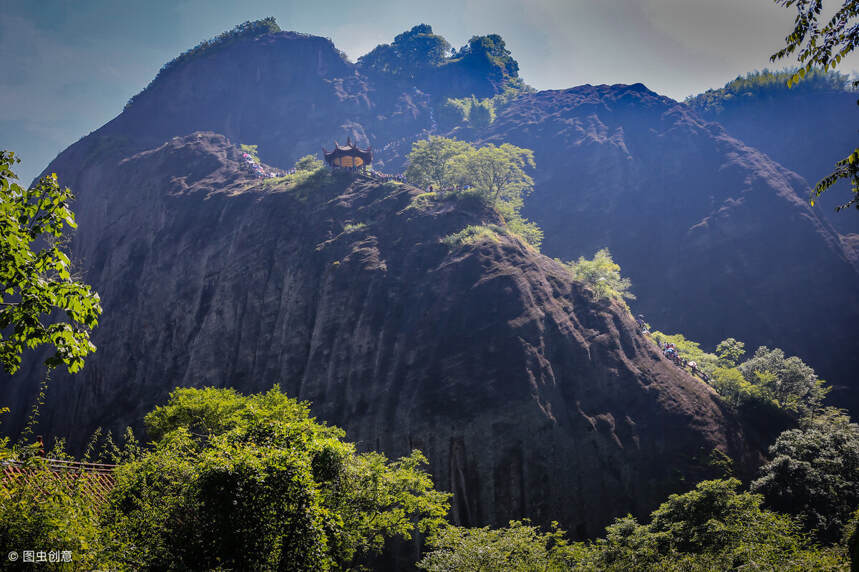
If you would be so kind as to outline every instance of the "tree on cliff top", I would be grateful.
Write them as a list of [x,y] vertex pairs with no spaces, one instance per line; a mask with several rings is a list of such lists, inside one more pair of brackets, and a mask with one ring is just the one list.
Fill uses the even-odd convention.
[[[786,45],[770,57],[772,62],[796,53],[801,66],[787,82],[788,88],[816,68],[825,71],[836,68],[845,56],[851,53],[859,43],[859,0],[844,0],[843,4],[821,28],[820,18],[824,0],[774,0],[776,4],[788,8],[795,7],[797,13],[794,28],[785,39]],[[859,208],[859,146],[845,158],[837,162],[833,171],[816,184],[812,192],[811,204],[814,205],[815,199],[841,179],[850,179],[854,198],[835,208],[839,210],[852,206]],[[859,86],[859,80],[853,82],[854,87]]]
[[[18,178],[10,168],[18,161],[12,152],[0,151],[0,290],[0,364],[10,375],[19,369],[23,350],[46,344],[54,346],[55,353],[44,362],[51,368],[63,364],[73,373],[83,368],[85,356],[96,349],[90,340],[90,330],[96,326],[101,310],[99,296],[87,285],[75,279],[71,273],[71,262],[65,250],[64,232],[69,228],[77,228],[70,206],[73,196],[69,188],[60,188],[55,174],[45,176],[32,188],[26,189],[13,182]],[[65,320],[59,318],[58,311],[64,312]]]
[[441,65],[451,48],[450,44],[441,36],[434,34],[431,26],[424,24],[420,24],[407,31],[396,36],[392,44],[380,44],[370,52],[358,59],[358,64],[366,69],[412,79],[419,71]]

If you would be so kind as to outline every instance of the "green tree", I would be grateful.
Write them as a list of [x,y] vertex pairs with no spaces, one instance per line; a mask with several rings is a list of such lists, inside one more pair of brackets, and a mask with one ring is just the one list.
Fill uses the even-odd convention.
[[533,151],[505,143],[499,146],[491,144],[475,149],[473,147],[451,159],[451,168],[460,184],[471,186],[494,205],[501,200],[513,204],[520,203],[533,189],[533,179],[525,173],[525,168],[535,168]]
[[474,100],[469,108],[468,119],[470,125],[478,129],[483,129],[489,127],[494,120],[496,114],[492,99],[477,100],[473,98]]
[[730,570],[740,569],[789,570],[832,569],[844,565],[844,557],[839,550],[822,550],[807,542],[791,518],[762,508],[762,495],[737,491],[741,483],[735,479],[702,481],[690,492],[672,495],[651,514],[651,522],[643,526],[630,516],[618,519],[606,529],[606,537],[595,542],[579,563],[585,569],[616,570]]
[[112,551],[125,566],[152,569],[329,569],[349,566],[358,556],[380,551],[389,537],[410,538],[417,531],[429,534],[441,524],[448,508],[448,494],[435,491],[429,475],[420,468],[426,459],[418,452],[392,462],[379,453],[357,454],[353,445],[343,441],[343,430],[317,423],[309,414],[308,405],[289,398],[275,388],[264,394],[244,396],[231,389],[176,389],[167,404],[146,415],[146,427],[155,440],[153,449],[119,468],[104,521],[114,543]]
[[431,26],[424,24],[419,24],[408,31],[397,35],[392,44],[383,44],[378,46],[369,53],[358,59],[358,64],[366,69],[402,77],[413,80],[422,70],[442,65],[451,49],[450,44],[441,36],[434,34]]
[[421,188],[425,188],[431,185],[438,189],[449,188],[455,183],[456,174],[451,168],[451,159],[474,149],[471,145],[465,142],[438,136],[431,136],[427,139],[416,141],[413,145],[408,157],[408,166],[405,173],[406,179],[411,183]]
[[720,342],[716,348],[716,354],[719,359],[719,365],[723,367],[732,367],[736,366],[739,360],[745,352],[744,343],[730,337]]
[[632,282],[627,278],[620,277],[620,266],[614,262],[609,249],[603,248],[596,252],[593,259],[588,260],[581,256],[576,262],[567,263],[576,279],[582,281],[593,290],[595,299],[616,299],[621,301],[625,298],[634,300],[635,296],[629,291]]
[[714,354],[708,353],[702,350],[699,343],[688,339],[682,333],[672,334],[666,334],[659,331],[653,331],[652,336],[653,340],[664,344],[673,343],[679,356],[688,360],[695,361],[698,367],[708,373],[713,372],[717,365],[717,358]]
[[[772,62],[795,54],[802,67],[787,81],[789,87],[816,68],[825,72],[838,66],[844,57],[851,53],[859,42],[859,0],[844,0],[842,6],[825,22],[820,21],[824,0],[774,0],[776,4],[786,8],[796,8],[795,27],[785,39],[786,45],[770,57]],[[835,208],[839,210],[853,206],[859,209],[859,146],[846,157],[836,163],[834,171],[817,183],[813,189],[811,203],[840,179],[850,179],[854,198]],[[854,87],[859,85],[858,80],[853,83]]]
[[296,171],[304,171],[313,172],[324,167],[325,163],[314,155],[305,155],[297,160],[294,166]]
[[819,379],[813,369],[796,356],[786,358],[783,350],[776,348],[770,350],[765,345],[758,348],[753,356],[738,367],[747,381],[763,387],[781,407],[798,415],[811,412],[820,407],[823,399],[829,390],[824,381]]
[[440,529],[437,534],[428,540],[428,545],[431,549],[416,566],[420,569],[436,572],[470,572],[479,570],[528,572],[535,571],[556,571],[571,570],[573,562],[573,551],[565,537],[566,533],[553,523],[551,531],[544,533],[526,521],[511,521],[507,527],[499,529],[448,526]]
[[751,484],[752,490],[763,494],[770,508],[799,517],[806,528],[824,542],[832,543],[841,539],[844,528],[859,505],[859,425],[850,422],[849,418],[838,410],[829,410],[825,414],[804,419],[800,428],[784,431],[769,449],[771,460],[761,468],[761,476]]
[[523,218],[521,212],[525,197],[533,190],[533,181],[524,169],[535,167],[532,151],[505,143],[499,146],[491,144],[478,148],[464,142],[431,135],[429,139],[415,142],[409,155],[406,177],[411,183],[421,187],[432,185],[441,189],[460,188],[452,196],[476,196],[486,203],[494,207],[503,218],[511,232],[519,236],[533,246],[538,247],[542,239],[542,232],[537,225]]
[[[0,151],[0,363],[9,374],[19,370],[23,350],[47,344],[53,346],[55,353],[44,362],[50,369],[64,363],[72,374],[82,369],[85,356],[96,349],[90,340],[90,330],[96,326],[101,310],[99,295],[73,276],[70,259],[65,250],[65,231],[77,227],[70,204],[74,197],[69,189],[60,187],[55,173],[44,177],[31,188],[25,189],[14,182],[18,178],[10,168],[18,161],[10,151]],[[64,312],[64,320],[57,314]]]

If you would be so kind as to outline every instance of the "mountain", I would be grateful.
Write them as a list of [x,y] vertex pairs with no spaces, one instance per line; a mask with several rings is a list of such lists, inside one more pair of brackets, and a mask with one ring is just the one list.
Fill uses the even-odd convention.
[[[481,237],[448,246],[441,239],[472,225],[502,225],[499,215],[478,201],[450,199],[422,205],[412,201],[421,191],[407,185],[343,173],[314,178],[299,185],[254,179],[243,168],[241,153],[221,135],[198,132],[128,156],[117,146],[87,168],[69,154],[55,165],[62,181],[77,175],[87,180],[78,204],[80,230],[72,248],[104,302],[103,320],[93,336],[98,349],[81,374],[53,382],[43,416],[42,430],[82,438],[97,425],[115,429],[138,420],[176,386],[232,386],[246,392],[264,390],[278,382],[286,393],[310,401],[319,418],[341,426],[362,446],[401,456],[414,447],[424,450],[438,485],[455,493],[455,521],[466,524],[501,523],[526,515],[540,522],[561,520],[582,536],[597,534],[613,517],[631,511],[643,515],[669,493],[716,472],[707,462],[714,447],[726,452],[747,468],[754,466],[760,446],[706,385],[668,362],[653,342],[639,333],[629,311],[615,303],[595,302],[564,266],[540,254],[498,226]],[[86,157],[98,152],[100,140],[91,137],[72,149]]]
[[[678,330],[711,346],[729,336],[799,354],[835,384],[855,383],[856,270],[847,259],[841,237],[805,203],[806,182],[688,108],[636,84],[530,93],[518,80],[516,64],[498,36],[476,37],[451,56],[428,26],[418,26],[352,64],[325,38],[252,27],[195,48],[165,67],[117,118],[63,151],[48,168],[76,192],[79,229],[70,245],[83,277],[103,296],[104,316],[93,337],[98,349],[78,376],[55,376],[42,415],[42,431],[69,435],[78,447],[93,428],[135,424],[176,385],[216,385],[256,392],[277,383],[290,394],[311,401],[319,418],[343,426],[360,445],[398,456],[414,446],[425,450],[438,485],[455,493],[455,521],[498,524],[525,515],[543,523],[555,518],[580,537],[595,535],[614,515],[645,514],[667,495],[713,473],[706,460],[714,447],[729,453],[747,475],[768,443],[767,433],[726,411],[709,388],[667,363],[617,304],[595,303],[562,266],[502,230],[490,229],[452,247],[440,241],[472,225],[503,225],[497,214],[467,200],[411,205],[419,189],[360,177],[311,180],[300,186],[251,179],[242,166],[237,144],[257,144],[262,161],[281,168],[346,136],[375,149],[376,165],[391,173],[401,169],[413,141],[434,132],[481,142],[508,142],[534,149],[536,190],[525,205],[526,214],[545,228],[545,254],[570,259],[608,245],[634,283],[637,310],[662,331]],[[438,113],[448,99],[473,95],[498,101],[490,126],[439,124]],[[37,392],[39,373],[32,355],[29,369],[2,383],[2,401],[12,405],[18,427]]]
[[536,187],[523,212],[545,230],[544,253],[569,260],[607,246],[633,283],[637,309],[660,331],[680,332],[711,347],[730,336],[741,340],[752,350],[761,345],[780,347],[806,361],[837,388],[833,395],[839,404],[859,408],[859,391],[855,373],[859,367],[859,339],[852,335],[859,320],[859,299],[855,297],[859,276],[838,233],[807,202],[807,181],[730,135],[721,125],[705,120],[688,107],[638,85],[588,86],[522,95],[509,104],[486,131],[470,135],[482,142],[507,142],[534,149],[537,164]]
[[[835,164],[859,144],[857,119],[859,93],[848,88],[848,77],[834,72],[808,74],[790,89],[785,85],[791,73],[762,71],[739,77],[718,90],[709,90],[685,102],[706,119],[719,122],[733,136],[765,153],[777,162],[801,175],[812,185],[831,172]],[[820,197],[818,210],[842,235],[859,234],[859,218],[854,210],[836,213],[834,207],[847,201],[851,195],[849,183],[842,181]]]

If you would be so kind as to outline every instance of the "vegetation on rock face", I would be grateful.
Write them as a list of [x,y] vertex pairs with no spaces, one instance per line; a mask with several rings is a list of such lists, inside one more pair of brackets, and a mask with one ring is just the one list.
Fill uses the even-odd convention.
[[419,73],[431,67],[437,67],[444,63],[447,56],[451,49],[450,44],[441,36],[434,34],[430,25],[420,24],[408,31],[397,35],[392,43],[379,45],[370,52],[358,59],[358,64],[368,70],[412,79]]
[[478,226],[470,225],[461,231],[447,236],[442,239],[442,243],[451,248],[455,248],[460,246],[477,243],[482,240],[491,240],[497,242],[499,241],[499,234],[504,234],[504,229],[495,225]]
[[418,80],[421,84],[432,76],[431,71],[445,71],[461,66],[471,77],[480,77],[488,81],[495,91],[501,90],[507,85],[518,85],[518,64],[512,56],[501,37],[496,34],[472,37],[467,44],[458,50],[451,50],[450,44],[441,36],[434,33],[430,25],[420,24],[397,36],[391,44],[382,44],[358,59],[358,66],[365,71],[413,81]]
[[622,302],[626,299],[636,299],[630,291],[631,281],[627,278],[620,277],[620,266],[614,262],[609,249],[603,248],[596,252],[593,259],[588,260],[583,257],[574,262],[565,263],[572,273],[576,280],[580,280],[590,287],[594,294],[594,299],[615,299]]
[[467,125],[476,129],[481,129],[487,127],[493,123],[497,114],[507,107],[517,96],[534,90],[528,86],[520,78],[512,78],[507,81],[502,92],[489,98],[479,99],[473,96],[465,98],[449,98],[437,108],[436,118],[444,128],[451,129],[460,125]]
[[731,338],[724,340],[717,345],[716,354],[703,351],[698,343],[687,339],[681,334],[668,335],[655,330],[651,337],[663,346],[671,342],[682,359],[696,362],[698,368],[708,376],[708,381],[721,397],[735,407],[756,403],[777,409],[796,419],[813,413],[821,408],[823,400],[829,390],[824,380],[819,379],[813,369],[796,356],[786,357],[782,349],[770,349],[764,346],[758,348],[753,356],[741,363],[737,363],[745,352],[743,343]]
[[163,65],[154,79],[139,93],[133,96],[126,105],[126,109],[132,105],[142,94],[147,92],[154,84],[174,70],[179,68],[183,64],[198,57],[224,48],[242,39],[255,37],[271,33],[276,33],[281,31],[274,17],[268,17],[263,19],[254,21],[247,21],[236,26],[231,30],[224,32],[213,38],[200,43]]
[[504,219],[510,231],[520,237],[537,248],[542,240],[542,232],[535,224],[524,219],[520,213],[524,199],[533,189],[533,180],[524,170],[535,167],[532,151],[505,143],[499,146],[491,144],[477,148],[466,142],[435,136],[415,142],[408,157],[409,162],[405,174],[407,181],[419,187],[436,190],[440,197],[476,197],[494,208]]
[[[51,344],[56,352],[45,361],[49,368],[64,364],[71,373],[83,368],[84,357],[96,349],[90,340],[90,330],[97,325],[101,309],[99,295],[72,275],[72,265],[65,246],[68,229],[77,228],[70,204],[74,197],[69,189],[59,187],[56,174],[46,176],[28,190],[13,182],[18,178],[11,169],[17,160],[12,152],[0,151],[0,364],[10,375],[19,369],[24,349]],[[54,314],[62,310],[65,320]]]

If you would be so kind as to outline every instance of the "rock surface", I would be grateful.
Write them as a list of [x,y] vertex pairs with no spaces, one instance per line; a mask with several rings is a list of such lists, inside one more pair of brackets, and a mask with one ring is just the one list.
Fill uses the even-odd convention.
[[636,312],[643,312],[654,327],[665,332],[680,332],[712,349],[727,336],[743,340],[750,351],[759,346],[781,347],[790,355],[798,355],[835,386],[833,397],[840,405],[859,409],[859,339],[854,335],[859,321],[859,273],[848,257],[849,246],[807,201],[807,182],[758,151],[731,137],[720,125],[703,120],[689,108],[637,85],[587,86],[521,96],[501,114],[480,141],[507,142],[534,149],[537,166],[535,190],[524,211],[545,230],[544,253],[567,260],[592,255],[598,248],[609,247],[626,275],[632,279]]
[[[706,385],[667,362],[649,339],[640,335],[626,310],[614,303],[594,302],[563,266],[506,234],[450,249],[439,240],[471,224],[500,223],[497,215],[477,202],[438,201],[422,209],[409,207],[417,188],[350,176],[296,188],[244,178],[239,151],[222,136],[208,133],[172,139],[159,147],[119,159],[118,152],[76,173],[96,192],[79,194],[79,228],[72,251],[86,266],[86,278],[102,296],[105,314],[93,340],[99,348],[79,375],[55,378],[43,416],[43,430],[82,439],[97,425],[115,429],[139,418],[176,386],[231,386],[250,393],[279,383],[288,394],[311,401],[318,417],[341,426],[362,449],[377,448],[397,457],[416,447],[426,452],[437,484],[455,494],[454,521],[475,526],[528,516],[542,523],[557,519],[579,536],[596,535],[613,517],[627,513],[645,514],[667,495],[714,473],[707,460],[714,447],[726,452],[748,469],[758,460],[754,444]],[[59,170],[61,181],[74,174]]]

